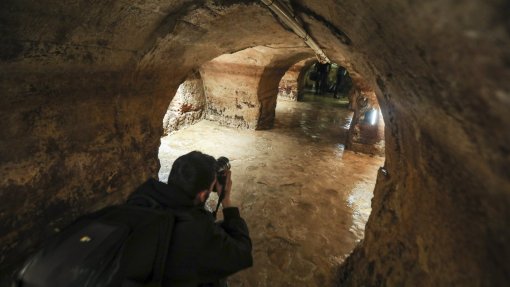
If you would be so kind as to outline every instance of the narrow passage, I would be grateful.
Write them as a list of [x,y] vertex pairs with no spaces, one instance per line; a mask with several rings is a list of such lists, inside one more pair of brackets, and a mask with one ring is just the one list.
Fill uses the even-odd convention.
[[178,156],[193,150],[199,150],[215,157],[226,156],[231,160],[233,181],[232,200],[240,207],[242,215],[248,223],[254,246],[254,267],[233,276],[229,281],[232,286],[329,286],[335,267],[345,259],[357,242],[363,238],[365,224],[371,211],[370,205],[378,167],[383,165],[385,158],[344,151],[344,144],[352,114],[345,108],[339,108],[335,101],[314,101],[309,97],[307,102],[278,101],[276,112],[275,128],[267,131],[240,130],[221,126],[211,121],[203,120],[194,125],[162,138],[159,154],[161,165],[159,176],[161,180],[166,182],[172,163]]

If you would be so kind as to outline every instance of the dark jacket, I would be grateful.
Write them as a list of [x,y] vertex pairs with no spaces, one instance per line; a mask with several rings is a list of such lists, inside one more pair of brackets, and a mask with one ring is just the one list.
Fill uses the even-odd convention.
[[224,221],[220,223],[215,223],[212,214],[202,207],[194,205],[194,199],[189,197],[176,187],[151,179],[145,183],[130,196],[128,203],[143,206],[153,206],[154,202],[145,198],[148,196],[158,203],[162,208],[172,210],[177,218],[173,232],[166,264],[163,286],[199,286],[204,283],[208,286],[218,286],[219,280],[248,267],[252,266],[252,246],[247,226],[245,222],[240,216],[239,210],[234,207],[223,209]]

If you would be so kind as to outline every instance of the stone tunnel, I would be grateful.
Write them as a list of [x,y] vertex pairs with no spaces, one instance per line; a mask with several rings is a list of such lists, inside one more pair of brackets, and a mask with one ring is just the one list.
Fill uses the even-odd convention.
[[[158,154],[163,136],[204,119],[241,131],[267,132],[275,128],[275,109],[281,98],[298,101],[304,88],[304,74],[316,61],[314,51],[262,2],[272,1],[229,0],[127,1],[4,0],[0,5],[0,74],[1,108],[0,149],[0,286],[7,286],[24,260],[50,235],[79,216],[125,200],[132,191],[149,177],[157,177],[161,166]],[[510,3],[504,0],[380,1],[280,0],[330,59],[347,70],[354,84],[348,99],[353,114],[346,141],[347,150],[386,157],[377,175],[364,237],[331,272],[335,280],[305,283],[301,286],[508,286],[510,282],[510,165]],[[261,275],[245,286],[292,286]],[[381,120],[371,128],[364,124],[369,110],[374,110]],[[340,177],[335,184],[343,185]]]

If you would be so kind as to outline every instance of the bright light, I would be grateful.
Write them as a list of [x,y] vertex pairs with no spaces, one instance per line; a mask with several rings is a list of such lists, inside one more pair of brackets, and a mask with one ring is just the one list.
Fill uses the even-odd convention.
[[370,122],[371,125],[375,125],[376,121],[377,123],[378,110],[376,109],[372,109],[370,112],[369,118]]

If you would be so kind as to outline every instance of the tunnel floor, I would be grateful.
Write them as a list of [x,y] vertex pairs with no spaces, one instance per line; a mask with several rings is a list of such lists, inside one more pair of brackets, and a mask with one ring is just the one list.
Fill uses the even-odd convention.
[[[359,240],[363,238],[365,224],[371,211],[371,203],[378,167],[383,165],[384,158],[345,151],[343,146],[352,114],[346,108],[339,108],[330,100],[317,102],[308,98],[308,102],[297,102],[279,101],[276,110],[275,128],[267,131],[240,130],[221,126],[206,120],[162,138],[159,154],[161,165],[159,179],[166,182],[173,161],[179,156],[193,150],[199,150],[215,157],[226,156],[231,160],[233,184],[232,201],[241,208],[241,213],[247,222],[253,242],[254,266],[229,278],[230,286],[329,286],[334,274],[334,268],[346,258]],[[209,205],[213,207],[215,198],[211,198]]]

